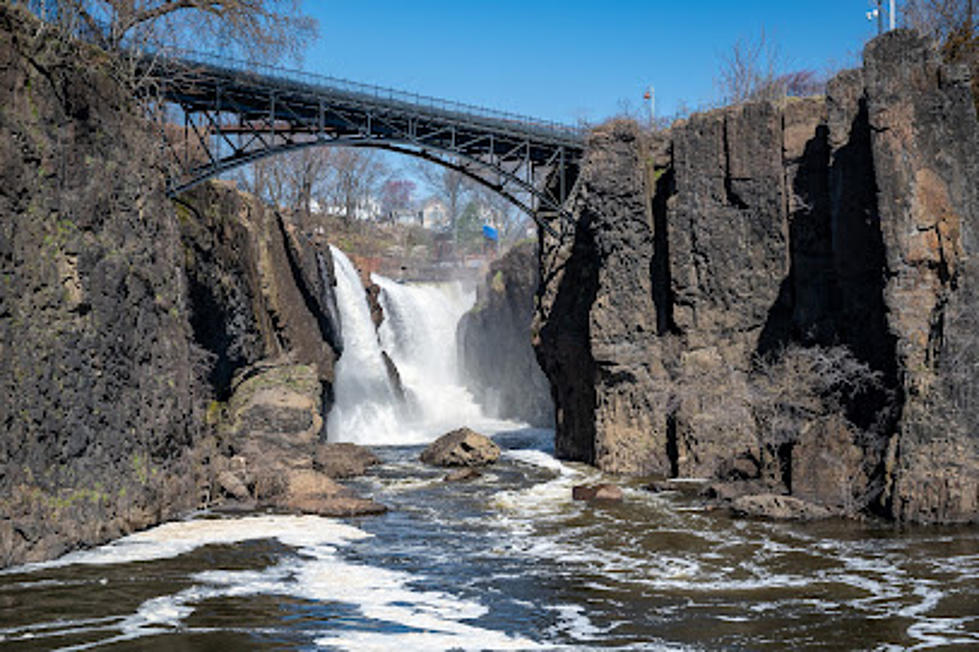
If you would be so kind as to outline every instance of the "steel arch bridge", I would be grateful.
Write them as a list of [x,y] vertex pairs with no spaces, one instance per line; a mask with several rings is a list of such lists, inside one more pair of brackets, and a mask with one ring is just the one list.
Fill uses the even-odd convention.
[[162,131],[171,162],[168,192],[174,196],[212,177],[271,155],[313,146],[372,147],[410,155],[450,168],[497,192],[530,215],[542,228],[554,233],[548,222],[556,217],[572,220],[566,204],[577,176],[584,147],[584,129],[329,77],[257,65],[211,55],[183,52],[173,56],[146,59],[146,76],[153,79],[163,101],[180,106],[183,125],[165,124]]

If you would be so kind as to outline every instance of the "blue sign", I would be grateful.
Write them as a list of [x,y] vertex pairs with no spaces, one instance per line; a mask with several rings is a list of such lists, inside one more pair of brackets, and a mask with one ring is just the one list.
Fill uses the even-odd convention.
[[497,229],[489,225],[483,225],[482,230],[484,237],[492,241],[498,241],[498,233]]

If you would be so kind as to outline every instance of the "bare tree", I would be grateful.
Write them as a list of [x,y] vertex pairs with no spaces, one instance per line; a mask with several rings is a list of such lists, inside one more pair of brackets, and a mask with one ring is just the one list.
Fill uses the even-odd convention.
[[952,36],[966,28],[979,26],[979,3],[972,0],[906,0],[903,6],[903,17],[908,26],[914,28],[924,35],[929,36],[942,43]]
[[341,147],[325,150],[329,154],[318,199],[337,208],[341,208],[344,218],[349,221],[356,217],[360,209],[364,209],[379,190],[379,186],[387,175],[387,167],[375,150],[350,147]]
[[217,48],[234,55],[256,60],[268,61],[298,54],[316,35],[316,21],[300,12],[300,0],[23,0],[18,4],[23,4],[45,20],[57,24],[73,35],[85,38],[108,50],[132,49],[141,50],[158,50],[171,47],[198,49]]
[[354,219],[373,199],[387,175],[387,167],[374,150],[347,147],[310,147],[262,159],[242,170],[235,177],[242,187],[271,204],[309,215],[314,201],[321,206],[350,220]]
[[415,188],[415,184],[412,180],[392,178],[383,183],[380,193],[382,210],[386,217],[394,218],[397,212],[406,210],[411,206],[412,198]]
[[934,41],[941,49],[946,61],[965,64],[970,67],[972,74],[972,86],[977,112],[979,112],[979,3],[975,0],[907,0],[904,5],[903,14],[906,23]]
[[250,170],[240,174],[239,178],[244,180],[243,185],[252,192],[273,204],[309,215],[313,199],[325,177],[330,164],[329,151],[323,148],[307,148],[258,161],[252,165]]
[[764,100],[777,101],[785,96],[785,87],[780,81],[780,72],[783,66],[783,59],[778,46],[762,29],[757,38],[740,37],[734,44],[729,51],[721,55],[718,76],[715,81],[723,101],[727,103],[737,103],[753,100]]

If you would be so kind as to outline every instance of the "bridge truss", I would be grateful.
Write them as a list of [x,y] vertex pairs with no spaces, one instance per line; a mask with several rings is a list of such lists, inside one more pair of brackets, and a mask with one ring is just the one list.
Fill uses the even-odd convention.
[[556,217],[571,219],[566,206],[584,149],[584,133],[581,129],[443,100],[331,78],[262,67],[223,58],[194,53],[188,56],[156,58],[146,64],[164,100],[181,108],[182,126],[166,125],[163,131],[172,166],[169,191],[174,196],[204,181],[245,164],[280,153],[315,146],[372,147],[410,155],[450,168],[497,192],[530,215],[542,228],[554,232],[547,222]]

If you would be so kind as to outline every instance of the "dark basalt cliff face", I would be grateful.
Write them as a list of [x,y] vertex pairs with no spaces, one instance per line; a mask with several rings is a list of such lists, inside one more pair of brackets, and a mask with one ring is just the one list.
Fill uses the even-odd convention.
[[457,333],[458,353],[466,377],[465,382],[487,414],[500,418],[520,420],[539,427],[553,427],[553,406],[548,382],[537,361],[531,343],[531,324],[534,308],[534,298],[538,284],[538,269],[536,247],[531,241],[515,245],[502,257],[491,264],[484,282],[478,287],[476,305],[459,322]]
[[40,35],[36,24],[25,24],[19,12],[4,5],[0,13],[0,311],[0,564],[51,557],[78,543],[91,544],[152,523],[197,503],[186,451],[191,443],[198,386],[193,374],[178,225],[164,193],[151,132],[134,117],[130,101],[108,74],[109,66],[94,55]]
[[293,362],[312,365],[322,385],[327,408],[331,401],[335,362],[341,348],[333,276],[332,257],[306,238],[279,214],[251,196],[237,191],[233,185],[214,182],[200,186],[181,198],[177,205],[190,303],[190,322],[196,343],[206,351],[207,380],[218,400],[227,400],[235,372],[258,361],[288,355]]
[[649,137],[627,121],[597,128],[590,138],[574,208],[579,226],[542,239],[542,279],[535,325],[537,355],[555,390],[558,454],[613,472],[714,478],[762,492],[788,493],[845,514],[867,509],[909,522],[979,521],[979,421],[974,394],[979,235],[979,132],[966,70],[945,65],[912,33],[898,30],[873,41],[865,52],[865,69],[843,73],[830,83],[826,98],[790,99],[783,105],[754,103],[696,115],[665,133]]
[[157,133],[138,118],[130,94],[112,77],[113,63],[98,51],[61,41],[18,8],[0,4],[0,267],[0,566],[49,558],[76,547],[96,544],[177,515],[206,501],[215,486],[216,460],[226,454],[208,428],[209,401],[228,399],[234,373],[261,360],[280,357],[312,366],[328,406],[339,341],[332,290],[332,264],[273,212],[230,188],[215,184],[201,187],[177,205],[166,199]]

